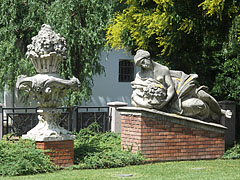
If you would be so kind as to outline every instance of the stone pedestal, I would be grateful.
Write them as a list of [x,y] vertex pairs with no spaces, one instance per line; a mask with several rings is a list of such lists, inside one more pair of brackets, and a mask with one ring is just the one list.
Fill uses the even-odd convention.
[[62,127],[60,127],[59,116],[60,118],[61,113],[62,112],[55,108],[41,108],[43,109],[38,109],[38,120],[39,120],[38,124],[24,135],[21,137],[24,139],[30,139],[36,141],[58,141],[73,140],[75,139],[75,135],[72,134],[72,132],[66,130]]
[[50,156],[51,161],[56,165],[60,167],[66,167],[74,164],[74,141],[72,140],[67,140],[65,141],[36,141],[36,145],[38,149],[45,150],[46,150],[45,154]]
[[125,107],[117,109],[121,112],[121,144],[123,149],[130,150],[136,154],[139,150],[147,160],[152,162],[157,161],[188,160],[211,159],[215,159],[220,157],[224,154],[225,148],[225,127],[221,125],[212,123],[208,123],[195,119],[149,109],[132,107]]
[[35,141],[36,143],[37,148],[43,150],[47,150],[45,154],[50,156],[51,161],[56,165],[61,167],[65,167],[71,165],[73,165],[74,161],[74,143],[75,135],[72,135],[71,132],[70,132],[59,126],[58,117],[59,117],[61,113],[56,109],[40,109],[38,110],[39,116],[38,115],[39,123],[32,129],[26,134],[21,137],[24,139],[31,139]]
[[128,104],[129,103],[121,102],[110,102],[106,104],[109,106],[109,115],[111,118],[111,131],[117,133],[121,133],[121,121],[120,114],[117,110],[117,108],[127,106]]
[[31,60],[38,74],[30,77],[23,75],[18,76],[16,87],[19,91],[25,91],[25,95],[24,99],[27,100],[29,96],[33,97],[38,103],[38,117],[39,123],[32,129],[22,136],[23,139],[30,139],[36,141],[37,149],[48,150],[45,153],[49,155],[51,159],[56,165],[64,167],[66,166],[73,165],[74,157],[73,141],[75,137],[72,133],[66,130],[62,127],[60,127],[60,120],[61,112],[57,108],[62,104],[61,100],[64,99],[67,93],[70,89],[74,91],[79,90],[80,84],[79,80],[73,76],[70,80],[63,79],[59,74],[59,64],[67,58],[66,40],[59,34],[55,33],[49,25],[43,24],[40,30],[36,36],[32,37],[32,42],[27,47],[27,53],[26,51],[27,58]]
[[222,109],[230,109],[232,112],[232,117],[229,119],[224,116],[221,117],[221,124],[227,127],[225,139],[225,143],[227,147],[229,147],[233,146],[236,139],[236,111],[236,102],[232,101],[223,101],[219,102],[219,106],[220,105]]

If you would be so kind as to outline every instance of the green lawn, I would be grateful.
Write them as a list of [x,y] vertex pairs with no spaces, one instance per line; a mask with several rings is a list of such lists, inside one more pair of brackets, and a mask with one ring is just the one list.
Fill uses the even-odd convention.
[[[93,180],[122,179],[153,180],[157,179],[162,180],[240,180],[240,160],[210,160],[206,161],[204,160],[202,161],[192,161],[170,162],[166,162],[151,164],[142,165],[136,166],[132,166],[121,168],[104,169],[92,170],[64,170],[46,174],[41,174],[30,176],[6,177],[0,177],[1,180],[62,180],[95,179]],[[120,177],[117,175],[128,175],[131,174],[131,177]]]

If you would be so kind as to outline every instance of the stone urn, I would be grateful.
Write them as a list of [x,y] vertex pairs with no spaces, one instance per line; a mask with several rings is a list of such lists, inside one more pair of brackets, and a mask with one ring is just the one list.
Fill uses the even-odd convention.
[[31,139],[37,141],[50,141],[73,140],[74,136],[70,132],[59,126],[59,118],[61,114],[60,110],[57,109],[61,104],[62,99],[64,98],[66,94],[69,89],[76,90],[80,87],[80,83],[78,79],[74,77],[69,80],[62,79],[58,73],[60,61],[65,60],[67,56],[67,52],[66,43],[65,39],[58,34],[53,31],[49,25],[43,24],[38,34],[32,38],[32,43],[27,46],[27,51],[26,55],[32,62],[38,74],[32,77],[28,77],[24,75],[20,75],[17,80],[16,87],[19,91],[23,90],[30,96],[31,96],[37,101],[38,105],[38,117],[39,123],[25,135],[22,136],[22,138],[27,139]]

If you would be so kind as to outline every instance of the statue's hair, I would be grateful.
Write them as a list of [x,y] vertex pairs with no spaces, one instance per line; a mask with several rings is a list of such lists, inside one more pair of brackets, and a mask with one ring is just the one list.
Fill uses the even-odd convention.
[[136,64],[142,59],[148,57],[150,57],[150,53],[147,51],[140,49],[136,52],[136,56],[135,54],[134,59],[135,64]]

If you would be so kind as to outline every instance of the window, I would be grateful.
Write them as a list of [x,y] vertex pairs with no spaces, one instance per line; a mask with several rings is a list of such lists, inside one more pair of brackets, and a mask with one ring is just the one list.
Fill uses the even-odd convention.
[[120,60],[119,63],[119,82],[130,82],[134,80],[134,64],[133,60]]

